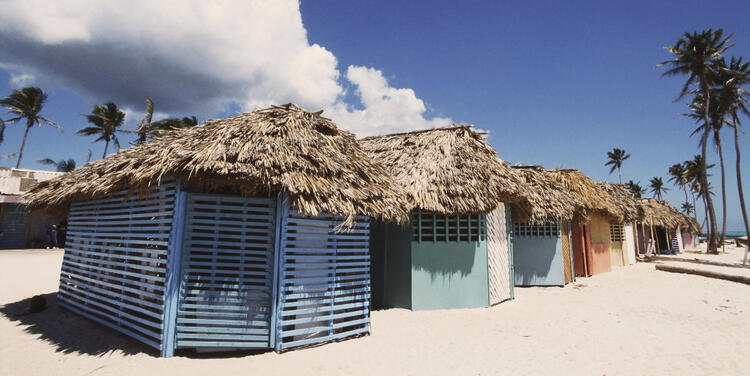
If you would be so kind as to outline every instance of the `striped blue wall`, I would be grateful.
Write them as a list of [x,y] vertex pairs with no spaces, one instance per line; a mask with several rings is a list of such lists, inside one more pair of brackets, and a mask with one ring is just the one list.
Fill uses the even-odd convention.
[[167,259],[175,196],[175,183],[168,183],[154,188],[145,196],[130,195],[124,190],[103,199],[74,203],[70,207],[66,248],[61,271],[58,301],[61,306],[137,339],[150,346],[160,349],[163,339],[165,280],[167,272]]

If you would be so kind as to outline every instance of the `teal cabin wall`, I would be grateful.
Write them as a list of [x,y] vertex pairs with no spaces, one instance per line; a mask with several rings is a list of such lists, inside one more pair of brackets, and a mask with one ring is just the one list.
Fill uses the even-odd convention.
[[565,281],[561,240],[560,236],[551,237],[539,236],[526,237],[515,235],[513,241],[515,284],[517,286],[565,286]]
[[373,309],[392,308],[404,308],[411,309],[411,241],[408,228],[403,228],[399,225],[376,222],[372,222],[371,227],[370,249],[371,253],[372,297]]
[[469,242],[411,242],[412,268],[411,272],[412,300],[412,310],[488,307],[489,303],[489,290],[486,240]]

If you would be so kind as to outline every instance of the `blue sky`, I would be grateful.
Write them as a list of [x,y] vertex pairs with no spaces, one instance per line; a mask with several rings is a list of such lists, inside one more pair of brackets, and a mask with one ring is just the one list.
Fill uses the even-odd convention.
[[[121,41],[140,37],[132,29],[110,27],[115,31],[102,32],[93,21],[85,24],[90,35],[79,36],[80,26],[63,24],[64,36],[55,35],[60,28],[39,35],[23,36],[19,29],[0,25],[0,94],[27,82],[39,85],[50,94],[44,115],[60,123],[66,130],[62,134],[50,127],[31,130],[22,168],[45,168],[34,160],[48,156],[55,159],[72,157],[81,163],[90,147],[95,158],[102,156],[103,144],[91,144],[90,139],[74,135],[86,124],[79,114],[89,112],[92,104],[113,100],[130,109],[128,127],[132,128],[142,113],[142,95],[157,93],[157,109],[171,116],[197,115],[200,120],[220,117],[275,101],[297,101],[310,109],[324,108],[341,126],[362,133],[370,123],[381,132],[399,130],[399,119],[404,119],[404,130],[440,125],[447,121],[470,123],[490,131],[490,142],[508,162],[577,168],[596,180],[617,180],[604,165],[606,152],[616,146],[627,149],[633,156],[623,166],[623,179],[639,181],[645,186],[649,178],[660,175],[666,180],[667,168],[698,153],[697,139],[688,137],[694,125],[679,114],[686,108],[684,102],[673,102],[682,84],[683,78],[659,78],[663,70],[654,66],[670,56],[662,47],[672,44],[684,31],[721,27],[735,34],[736,45],[728,54],[750,57],[750,27],[745,16],[750,13],[750,2],[389,2],[389,1],[305,1],[263,14],[264,18],[289,27],[238,28],[234,33],[252,42],[237,61],[215,61],[217,54],[201,57],[199,51],[209,48],[211,41],[228,41],[232,36],[223,35],[206,41],[181,36],[191,31],[155,31],[153,46]],[[734,174],[734,150],[729,130],[724,135],[728,191],[728,230],[740,230],[742,226]],[[11,124],[0,154],[16,151],[22,134],[22,127]],[[8,12],[4,24],[38,22],[23,13],[22,5]],[[264,41],[277,41],[291,47],[301,43],[304,59],[286,54]],[[182,21],[212,31],[210,21],[176,12]],[[118,66],[111,61],[125,60],[141,51],[146,57],[142,66],[131,62]],[[665,196],[677,207],[685,198],[675,187]],[[297,62],[291,68],[276,68],[286,58]],[[744,135],[741,142],[750,160],[750,140]],[[150,75],[149,67],[164,64],[168,68]],[[297,84],[307,77],[320,77],[308,85]],[[280,56],[275,62],[263,62],[262,56]],[[750,164],[744,163],[743,174],[750,180]],[[128,51],[125,59],[112,59],[113,54]],[[75,51],[86,59],[77,60],[66,56]],[[713,177],[718,202],[718,168]],[[172,43],[186,47],[176,52],[168,48]],[[37,54],[10,51],[20,46]],[[183,94],[192,99],[183,101],[169,99]],[[241,60],[252,66],[244,76]],[[15,159],[0,161],[0,165],[14,165]],[[205,66],[215,64],[218,73],[206,70]],[[180,66],[172,78],[169,67]],[[710,162],[718,161],[712,150],[709,157]],[[221,74],[220,86],[212,74]],[[169,59],[180,54],[179,64]],[[383,97],[394,98],[389,102],[378,102]],[[108,64],[118,68],[107,72]]]

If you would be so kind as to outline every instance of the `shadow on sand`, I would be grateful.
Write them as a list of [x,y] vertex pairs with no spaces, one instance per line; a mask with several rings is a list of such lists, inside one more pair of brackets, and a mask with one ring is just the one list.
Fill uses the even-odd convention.
[[56,352],[82,354],[97,356],[103,356],[111,352],[119,352],[125,355],[144,353],[154,356],[160,356],[157,351],[109,328],[87,319],[56,305],[57,293],[49,293],[41,295],[46,301],[46,309],[36,313],[28,313],[30,298],[0,306],[0,312],[4,317],[22,327],[25,332],[34,335],[56,347]]

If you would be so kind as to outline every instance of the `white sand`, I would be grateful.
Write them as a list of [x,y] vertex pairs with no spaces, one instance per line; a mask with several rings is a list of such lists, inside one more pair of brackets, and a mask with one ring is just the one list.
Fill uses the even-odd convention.
[[[747,374],[750,369],[750,286],[702,277],[654,271],[653,264],[639,264],[590,278],[583,278],[565,288],[516,288],[516,300],[487,309],[416,312],[393,310],[372,312],[372,336],[281,354],[272,353],[213,356],[209,358],[158,358],[133,341],[54,306],[40,313],[8,318],[9,311],[22,309],[17,305],[0,307],[0,375],[152,375],[241,375],[391,374],[574,374],[578,375],[685,374]],[[55,292],[62,252],[38,251],[0,251],[0,305],[16,302],[36,294]]]

